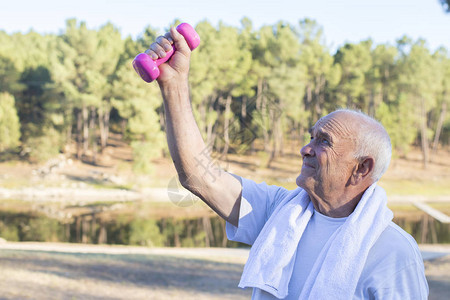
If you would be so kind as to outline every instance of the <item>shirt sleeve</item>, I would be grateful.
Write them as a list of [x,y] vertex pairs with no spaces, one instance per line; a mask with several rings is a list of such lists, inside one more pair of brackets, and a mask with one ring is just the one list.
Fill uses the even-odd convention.
[[389,300],[394,299],[427,299],[429,290],[425,275],[423,260],[419,249],[414,239],[397,225],[391,222],[370,251],[357,288],[356,299],[385,299]]
[[383,299],[391,300],[400,299],[404,300],[423,299],[428,299],[429,289],[424,273],[423,264],[414,262],[395,273],[391,278],[387,278],[384,282],[383,287],[379,288],[373,293],[374,299]]
[[265,182],[257,184],[253,181],[241,177],[242,187],[242,192],[239,215],[239,225],[237,227],[227,222],[226,227],[227,236],[229,240],[240,242],[250,245],[253,244],[266,222],[275,208],[289,191],[284,188],[276,186],[268,186]]

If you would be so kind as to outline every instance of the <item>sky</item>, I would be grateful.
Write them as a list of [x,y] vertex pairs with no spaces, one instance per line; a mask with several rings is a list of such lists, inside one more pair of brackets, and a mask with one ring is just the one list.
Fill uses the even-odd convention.
[[450,52],[450,13],[445,14],[438,0],[269,0],[228,0],[224,1],[204,0],[165,0],[154,1],[134,0],[123,1],[115,0],[94,0],[60,1],[44,0],[23,1],[0,0],[0,29],[8,33],[21,32],[25,33],[32,29],[40,33],[60,33],[64,30],[66,19],[73,18],[86,22],[88,27],[95,29],[109,21],[118,28],[124,37],[130,35],[134,38],[138,37],[149,24],[163,33],[176,18],[194,25],[206,19],[215,26],[221,21],[228,25],[239,27],[241,18],[248,17],[253,23],[254,29],[266,25],[272,25],[281,20],[296,25],[304,18],[314,19],[323,27],[326,45],[335,50],[346,42],[358,42],[371,37],[376,44],[387,43],[394,45],[396,40],[406,34],[414,40],[421,38],[425,39],[429,48],[434,51],[440,46],[445,46]]

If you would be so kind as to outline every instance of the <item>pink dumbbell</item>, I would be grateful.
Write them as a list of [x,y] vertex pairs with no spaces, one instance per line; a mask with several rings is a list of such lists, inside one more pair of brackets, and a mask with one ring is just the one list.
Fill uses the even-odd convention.
[[[158,66],[169,60],[176,50],[174,45],[171,50],[167,52],[165,57],[154,60],[148,55],[144,53],[138,54],[133,61],[133,67],[143,80],[147,82],[151,82],[157,78],[160,74]],[[183,24],[178,25],[176,29],[182,35],[183,35],[190,49],[193,50],[199,46],[200,42],[200,37],[192,26],[186,23],[181,23]]]

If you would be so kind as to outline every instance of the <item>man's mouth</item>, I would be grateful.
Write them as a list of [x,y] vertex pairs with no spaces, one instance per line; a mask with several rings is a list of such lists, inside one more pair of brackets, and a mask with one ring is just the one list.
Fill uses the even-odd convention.
[[303,167],[314,168],[314,166],[313,165],[309,163],[304,161],[303,163]]

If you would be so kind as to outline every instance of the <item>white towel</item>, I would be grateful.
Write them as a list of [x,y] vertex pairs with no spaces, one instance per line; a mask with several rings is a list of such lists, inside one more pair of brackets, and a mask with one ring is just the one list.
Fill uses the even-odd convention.
[[[386,205],[386,195],[383,189],[374,183],[366,191],[352,214],[347,218],[345,222],[330,238],[319,255],[306,281],[299,299],[352,299],[361,273],[370,249],[392,219],[393,215]],[[288,294],[288,286],[293,270],[296,252],[300,239],[313,213],[313,206],[307,193],[299,188],[299,192],[294,192],[279,204],[267,222],[253,245],[238,287],[256,287],[272,294],[278,298],[285,298]]]

